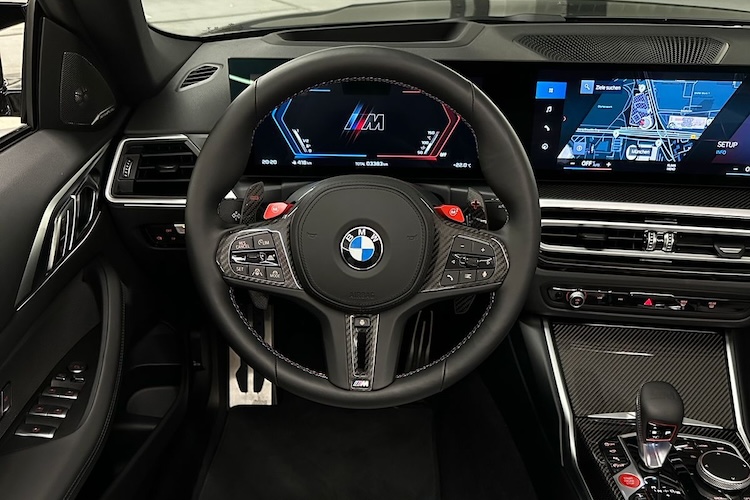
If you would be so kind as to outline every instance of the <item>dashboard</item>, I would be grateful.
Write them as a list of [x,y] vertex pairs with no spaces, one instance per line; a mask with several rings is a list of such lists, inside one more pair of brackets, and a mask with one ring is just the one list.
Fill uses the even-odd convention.
[[[750,30],[720,26],[512,23],[498,26],[456,21],[437,36],[429,22],[396,32],[387,27],[326,29],[204,42],[160,94],[134,111],[115,154],[106,193],[122,233],[140,235],[130,243],[147,259],[168,265],[183,244],[185,195],[190,168],[214,125],[234,98],[256,79],[289,59],[321,48],[345,44],[368,43],[402,48],[442,62],[476,84],[506,115],[527,151],[538,182],[542,215],[542,237],[537,274],[527,309],[546,314],[567,314],[598,321],[607,316],[628,322],[639,315],[668,315],[674,323],[750,321],[750,312],[732,305],[750,291],[750,193]],[[469,122],[418,89],[372,79],[323,83],[282,102],[255,130],[245,175],[225,200],[227,218],[239,211],[246,192],[256,181],[264,182],[264,201],[282,201],[310,182],[338,174],[367,173],[387,175],[418,183],[443,203],[464,207],[478,191],[498,222],[508,215],[493,193],[484,185],[480,160]],[[188,75],[208,66],[216,69],[211,78],[185,89],[181,88]],[[568,290],[580,291],[586,296],[580,308],[572,309]]]
[[[653,182],[738,185],[750,182],[750,84],[746,68],[707,70],[611,66],[579,68],[563,65],[508,63],[448,63],[487,93],[507,115],[522,139],[540,180],[593,180],[622,181],[647,176]],[[451,179],[480,179],[476,142],[468,124],[453,110],[415,88],[372,80],[336,82],[312,88],[280,104],[257,129],[248,168],[249,175],[320,176],[367,171],[412,178]],[[236,97],[248,84],[284,60],[230,58],[228,75],[231,98]]]

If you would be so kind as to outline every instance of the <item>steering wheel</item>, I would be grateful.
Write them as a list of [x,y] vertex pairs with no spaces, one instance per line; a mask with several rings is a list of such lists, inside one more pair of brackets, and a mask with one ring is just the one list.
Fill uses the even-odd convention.
[[[540,207],[534,175],[520,141],[503,114],[483,92],[465,78],[437,62],[400,50],[367,46],[352,46],[322,50],[293,59],[259,78],[235,99],[211,132],[198,159],[189,185],[186,210],[187,250],[197,286],[216,323],[235,352],[270,381],[299,396],[325,404],[353,408],[379,408],[409,403],[440,392],[475,369],[504,339],[522,310],[536,266],[540,235]],[[344,175],[316,182],[286,201],[291,209],[270,220],[248,226],[227,228],[217,214],[217,206],[245,172],[256,126],[277,107],[292,96],[326,82],[359,80],[382,81],[417,89],[454,110],[467,121],[475,135],[482,172],[487,184],[504,204],[510,218],[500,231],[479,230],[440,218],[418,187],[398,179],[371,175]],[[323,333],[327,373],[318,373],[289,359],[266,342],[251,328],[236,300],[234,289],[244,289],[288,297],[307,307],[319,319]],[[402,334],[408,317],[436,300],[490,291],[492,301],[479,322],[449,353],[410,373],[397,373]],[[476,258],[480,268],[474,281],[451,280],[445,265],[454,251]],[[273,260],[268,266],[255,266],[258,257],[242,257],[262,253]]]

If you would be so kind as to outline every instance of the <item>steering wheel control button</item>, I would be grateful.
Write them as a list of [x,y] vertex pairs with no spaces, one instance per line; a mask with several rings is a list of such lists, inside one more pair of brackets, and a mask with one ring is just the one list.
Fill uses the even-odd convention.
[[471,283],[475,281],[476,279],[476,271],[472,270],[462,270],[464,271],[460,271],[459,280],[460,283]]
[[472,253],[473,241],[463,237],[457,236],[454,240],[451,250],[458,253]]
[[288,203],[282,202],[275,202],[269,204],[266,208],[263,215],[263,220],[269,220],[280,216],[288,212],[292,205]]
[[249,266],[246,264],[237,264],[234,263],[230,264],[232,271],[236,274],[242,276],[248,276],[249,274]]
[[491,246],[487,243],[479,242],[475,242],[473,248],[473,253],[476,255],[487,256],[491,256],[495,254]]
[[49,397],[74,400],[78,399],[79,391],[72,389],[65,388],[59,387],[48,387],[42,392],[42,396]]
[[256,279],[266,279],[266,271],[265,267],[259,266],[249,266],[248,276]]
[[493,272],[491,269],[480,269],[476,271],[476,277],[477,281],[481,281],[489,279],[492,276]]
[[353,319],[353,325],[357,328],[369,328],[371,325],[371,321],[370,317],[366,316],[359,316],[354,318]]
[[493,257],[479,257],[481,258],[477,258],[477,267],[481,269],[493,269],[495,268],[495,264],[494,259]]
[[86,371],[87,367],[88,366],[84,363],[80,362],[73,362],[68,365],[68,371],[73,374],[80,374]]
[[454,222],[461,224],[465,223],[465,216],[461,208],[455,205],[442,205],[435,207],[435,211],[440,215]]
[[231,245],[230,249],[232,253],[237,252],[242,252],[252,250],[254,249],[253,241],[253,237],[250,236],[246,237],[241,237],[236,239]]
[[253,245],[256,250],[261,249],[274,249],[274,243],[270,233],[264,233],[258,234],[253,236]]
[[280,268],[267,268],[266,271],[266,278],[271,281],[279,282],[283,282],[284,280],[282,272]]
[[56,429],[55,427],[46,425],[28,424],[22,424],[16,429],[15,435],[21,437],[34,437],[48,439],[53,439]]
[[628,488],[635,489],[639,488],[642,483],[641,479],[637,476],[633,474],[629,473],[623,473],[618,476],[618,482],[622,485]]
[[445,271],[442,276],[441,283],[442,286],[451,286],[455,285],[459,283],[459,271]]
[[348,266],[355,270],[362,271],[371,269],[377,265],[382,257],[384,249],[382,240],[379,234],[373,229],[367,226],[358,226],[347,231],[341,241],[340,245],[340,249],[342,257]]

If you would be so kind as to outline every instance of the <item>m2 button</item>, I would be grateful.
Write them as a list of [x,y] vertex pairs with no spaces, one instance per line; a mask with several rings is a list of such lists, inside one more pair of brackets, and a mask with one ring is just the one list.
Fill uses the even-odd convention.
[[442,216],[454,222],[461,224],[465,223],[465,217],[463,212],[461,208],[455,205],[440,205],[434,208],[437,213]]

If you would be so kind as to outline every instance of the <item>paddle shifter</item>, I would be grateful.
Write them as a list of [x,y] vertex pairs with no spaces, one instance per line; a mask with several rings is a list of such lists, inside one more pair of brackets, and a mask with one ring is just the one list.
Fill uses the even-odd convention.
[[677,436],[678,429],[682,423],[684,411],[683,401],[674,387],[667,382],[648,382],[641,387],[636,402],[636,421],[638,448],[640,457],[644,465],[650,469],[660,469],[665,461]]

